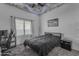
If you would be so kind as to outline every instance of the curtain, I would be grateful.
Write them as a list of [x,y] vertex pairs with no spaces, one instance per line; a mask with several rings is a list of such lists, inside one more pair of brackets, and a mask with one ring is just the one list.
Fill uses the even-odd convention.
[[13,16],[11,16],[11,25],[10,29],[11,27],[10,31],[11,29],[15,34],[16,36],[16,29],[15,24],[16,26],[15,21],[15,17]]

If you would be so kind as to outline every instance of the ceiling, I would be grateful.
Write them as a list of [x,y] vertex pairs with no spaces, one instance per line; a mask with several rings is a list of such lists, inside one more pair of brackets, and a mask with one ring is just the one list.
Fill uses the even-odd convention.
[[39,15],[43,14],[51,10],[59,7],[63,5],[65,3],[7,3],[8,5],[17,7],[18,8],[26,11],[34,14]]

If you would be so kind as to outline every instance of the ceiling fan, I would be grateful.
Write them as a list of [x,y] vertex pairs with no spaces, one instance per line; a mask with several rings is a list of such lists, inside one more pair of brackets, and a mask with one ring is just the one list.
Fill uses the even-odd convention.
[[27,5],[29,5],[29,6],[33,8],[37,6],[40,7],[46,6],[45,5],[45,3],[32,3]]

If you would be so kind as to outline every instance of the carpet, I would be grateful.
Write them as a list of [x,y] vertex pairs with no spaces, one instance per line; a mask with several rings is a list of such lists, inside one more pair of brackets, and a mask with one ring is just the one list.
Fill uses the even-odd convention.
[[[38,54],[29,47],[27,45],[25,49],[23,45],[20,45],[16,47],[8,50],[7,53],[9,51],[10,52],[8,56],[38,56]],[[74,50],[70,51],[64,49],[60,47],[54,47],[56,48],[52,49],[53,50],[49,52],[48,56],[79,56],[79,51]]]

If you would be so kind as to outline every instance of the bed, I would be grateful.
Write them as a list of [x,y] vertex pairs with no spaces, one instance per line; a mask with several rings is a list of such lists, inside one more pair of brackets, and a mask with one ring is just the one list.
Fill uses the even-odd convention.
[[61,33],[47,33],[46,31],[45,35],[38,36],[31,39],[26,39],[24,42],[24,46],[28,45],[28,46],[36,52],[39,56],[43,56],[48,55],[49,52],[54,48],[58,46],[60,46]]

